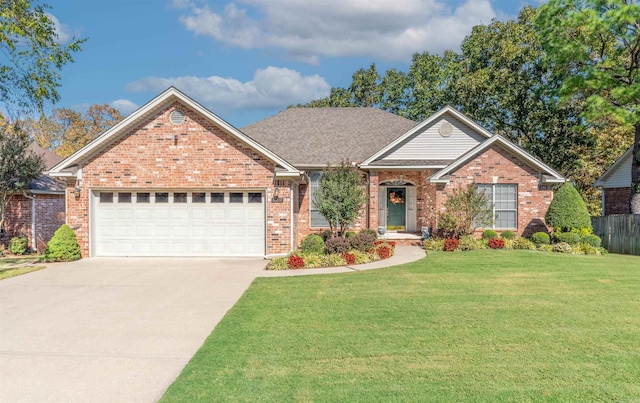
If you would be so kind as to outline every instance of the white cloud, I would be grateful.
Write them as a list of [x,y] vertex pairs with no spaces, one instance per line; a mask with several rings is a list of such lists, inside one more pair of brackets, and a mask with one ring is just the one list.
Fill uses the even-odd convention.
[[62,24],[54,15],[49,13],[45,13],[47,17],[51,20],[54,30],[57,35],[57,42],[63,44],[69,42],[73,38],[74,34],[69,26]]
[[128,84],[126,88],[130,91],[145,91],[160,92],[173,85],[216,113],[221,113],[238,110],[283,108],[291,104],[305,103],[318,98],[328,96],[331,87],[320,75],[304,76],[294,70],[270,66],[263,69],[257,69],[252,80],[244,83],[236,79],[216,76],[204,77],[185,76],[170,78],[148,77]]
[[489,23],[496,13],[488,0],[467,0],[456,8],[449,7],[443,0],[325,0],[321,2],[300,0],[237,0],[237,3],[229,3],[220,10],[215,12],[209,5],[198,6],[194,3],[189,4],[189,12],[179,18],[187,30],[199,35],[209,36],[222,43],[247,49],[266,48],[278,48],[284,50],[290,57],[310,63],[318,63],[321,57],[374,56],[389,60],[408,60],[413,53],[427,51],[435,53],[458,48],[463,38],[470,33],[473,26],[483,23]]
[[137,109],[140,106],[131,101],[126,99],[117,99],[108,104],[110,106],[116,109],[124,116],[126,116]]

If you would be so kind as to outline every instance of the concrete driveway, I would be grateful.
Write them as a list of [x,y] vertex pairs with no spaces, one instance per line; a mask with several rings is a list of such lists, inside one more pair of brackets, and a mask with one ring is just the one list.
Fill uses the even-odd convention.
[[151,402],[159,399],[220,320],[261,272],[266,263],[263,259],[151,258],[93,258],[71,263],[55,264],[44,270],[0,281],[0,402],[129,402],[136,401]]

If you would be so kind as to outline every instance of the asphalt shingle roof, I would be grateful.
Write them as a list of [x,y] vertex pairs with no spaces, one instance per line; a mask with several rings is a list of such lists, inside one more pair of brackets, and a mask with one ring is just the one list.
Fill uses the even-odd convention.
[[291,108],[272,116],[242,128],[242,132],[295,166],[334,165],[346,160],[359,163],[372,155],[417,125],[416,122],[376,108],[345,107],[347,108]]
[[[44,175],[35,179],[28,184],[28,189],[35,192],[56,193],[64,193],[65,189],[65,185],[51,177]],[[38,155],[42,156],[45,167],[45,170],[48,170],[63,160],[64,159],[52,151],[41,147],[34,143],[30,143],[28,150]]]

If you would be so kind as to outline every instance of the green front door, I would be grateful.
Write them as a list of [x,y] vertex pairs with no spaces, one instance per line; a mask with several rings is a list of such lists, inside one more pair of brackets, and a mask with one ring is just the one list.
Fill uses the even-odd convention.
[[387,229],[392,230],[405,230],[406,226],[406,188],[387,188]]

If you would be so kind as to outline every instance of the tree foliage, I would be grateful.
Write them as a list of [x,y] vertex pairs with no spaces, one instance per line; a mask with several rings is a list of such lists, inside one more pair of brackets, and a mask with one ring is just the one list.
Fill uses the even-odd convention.
[[0,228],[3,228],[6,209],[9,202],[14,194],[27,188],[29,182],[41,175],[44,169],[44,164],[42,157],[28,150],[30,142],[27,134],[18,127],[19,126],[0,122]]
[[640,5],[634,0],[552,0],[541,7],[537,21],[537,25],[547,58],[554,66],[563,83],[557,92],[564,101],[571,102],[577,99],[584,99],[585,105],[583,116],[590,121],[604,118],[611,119],[634,126],[634,147],[632,164],[631,209],[633,213],[640,214]]
[[44,148],[50,149],[63,157],[67,157],[84,146],[114,125],[122,120],[123,116],[116,109],[106,105],[91,105],[84,114],[67,108],[54,109],[49,116],[42,115],[37,119],[27,119],[21,123],[29,133],[35,143]]
[[0,0],[0,54],[4,55],[0,61],[0,99],[6,108],[33,109],[42,110],[46,100],[55,103],[60,97],[58,90],[61,70],[65,64],[73,62],[72,54],[81,50],[81,45],[86,39],[74,39],[64,46],[59,42],[54,23],[45,10],[48,6],[37,4],[37,0]]
[[346,230],[349,226],[353,225],[362,213],[364,207],[368,199],[360,172],[348,163],[343,163],[338,167],[329,167],[324,170],[319,182],[319,186],[314,195],[313,205],[320,213],[324,217],[328,220],[332,232],[336,235],[346,236]]
[[470,184],[464,189],[456,189],[448,198],[444,205],[445,210],[438,214],[438,229],[442,232],[445,237],[454,238],[472,234],[476,228],[480,228],[490,226],[493,221],[493,210],[487,195],[483,192],[479,192],[476,184]]
[[546,223],[557,231],[563,232],[566,231],[585,229],[591,229],[592,227],[589,213],[583,200],[571,182],[566,182],[557,190],[546,214]]

